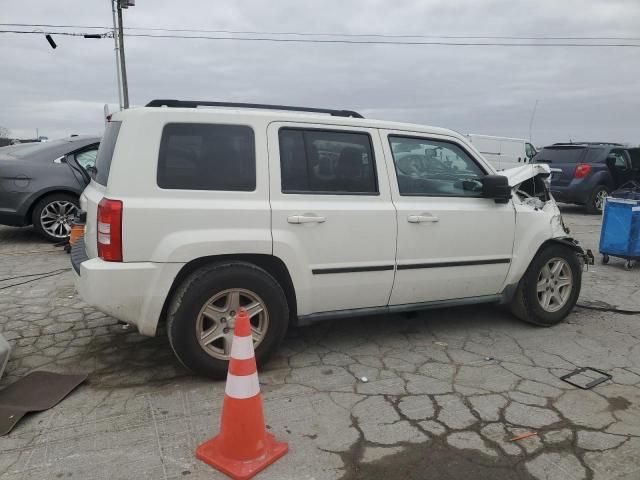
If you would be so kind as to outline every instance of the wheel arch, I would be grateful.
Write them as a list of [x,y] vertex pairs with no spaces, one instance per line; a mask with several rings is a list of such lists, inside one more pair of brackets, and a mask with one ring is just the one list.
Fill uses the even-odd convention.
[[202,257],[192,260],[184,265],[175,277],[164,302],[159,321],[159,323],[165,323],[168,308],[175,292],[186,278],[191,274],[202,267],[218,263],[233,262],[239,262],[252,264],[264,270],[275,278],[282,288],[289,306],[290,316],[290,324],[294,324],[297,320],[297,302],[295,290],[291,276],[285,263],[279,258],[275,256],[266,254],[229,254],[225,255],[217,255]]
[[587,252],[580,246],[576,240],[571,237],[553,237],[555,238],[550,238],[541,243],[536,251],[527,264],[522,274],[515,282],[508,285],[503,289],[501,304],[505,304],[511,302],[526,272],[534,261],[543,250],[548,247],[554,245],[561,245],[574,251],[583,260],[589,256],[590,252],[589,249]]

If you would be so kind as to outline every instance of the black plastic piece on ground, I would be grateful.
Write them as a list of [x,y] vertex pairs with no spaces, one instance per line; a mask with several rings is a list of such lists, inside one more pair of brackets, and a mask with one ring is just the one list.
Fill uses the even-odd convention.
[[170,99],[157,99],[149,102],[145,107],[156,107],[185,108],[196,108],[200,106],[217,107],[244,108],[253,109],[276,110],[315,113],[322,113],[340,117],[364,118],[360,113],[350,110],[341,110],[316,108],[293,106],[245,103],[222,102],[202,101],[186,101]]
[[53,407],[63,399],[77,387],[88,378],[86,374],[74,375],[66,375],[43,371],[37,371],[31,373],[12,384],[0,392],[0,436],[5,435],[10,432],[13,428],[26,413],[43,411]]
[[[612,379],[611,375],[599,370],[589,367],[583,367],[561,377],[559,378],[567,383],[568,383],[581,389],[586,390],[590,389],[604,382]],[[572,380],[572,378],[579,375],[583,375],[592,381],[586,383],[579,383],[576,381]],[[598,377],[592,377],[586,374],[588,372],[595,372],[602,376]]]

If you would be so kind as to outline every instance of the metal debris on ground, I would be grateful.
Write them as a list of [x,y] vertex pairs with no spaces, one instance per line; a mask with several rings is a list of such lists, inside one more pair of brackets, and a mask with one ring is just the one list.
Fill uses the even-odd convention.
[[447,347],[449,345],[446,342],[436,341],[434,342],[432,342],[436,345],[443,347]]
[[362,376],[360,380],[364,383],[367,383],[368,382],[368,378],[366,376]]
[[572,385],[584,390],[590,389],[608,380],[612,379],[611,375],[596,369],[589,367],[583,367],[575,370],[559,378]]
[[527,432],[527,433],[519,435],[510,439],[511,442],[519,441],[537,435],[537,432]]

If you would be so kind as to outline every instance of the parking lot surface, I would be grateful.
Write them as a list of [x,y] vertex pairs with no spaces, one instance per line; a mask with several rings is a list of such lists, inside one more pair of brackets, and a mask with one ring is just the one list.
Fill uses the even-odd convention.
[[[560,325],[546,330],[521,323],[501,308],[481,306],[329,322],[306,328],[291,329],[277,356],[259,373],[269,431],[290,444],[290,453],[258,476],[262,479],[443,479],[640,480],[640,316],[631,312],[640,309],[640,266],[625,272],[622,259],[603,266],[598,261],[584,273],[580,306]],[[26,416],[9,435],[0,438],[0,478],[6,480],[39,478],[114,479],[221,479],[225,477],[194,458],[195,446],[217,433],[224,384],[193,376],[178,364],[164,335],[152,338],[143,337],[83,303],[75,291],[67,253],[42,241],[29,229],[0,228],[0,330],[14,349],[0,388],[35,370],[89,374],[88,380],[52,410]],[[573,235],[596,253],[601,219],[568,206],[562,208]],[[592,367],[609,372],[613,379],[590,390],[581,390],[558,379],[578,367]],[[511,438],[530,432],[537,434],[516,442]]]

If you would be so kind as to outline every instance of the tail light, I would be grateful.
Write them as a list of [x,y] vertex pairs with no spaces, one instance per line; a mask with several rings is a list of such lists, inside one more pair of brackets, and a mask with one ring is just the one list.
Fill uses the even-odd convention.
[[577,165],[574,174],[574,178],[579,179],[583,178],[588,175],[591,170],[591,165],[587,164],[582,164],[582,163]]
[[105,261],[122,262],[122,214],[123,206],[122,201],[103,198],[98,205],[97,216],[98,221],[97,230],[97,238],[98,256]]

